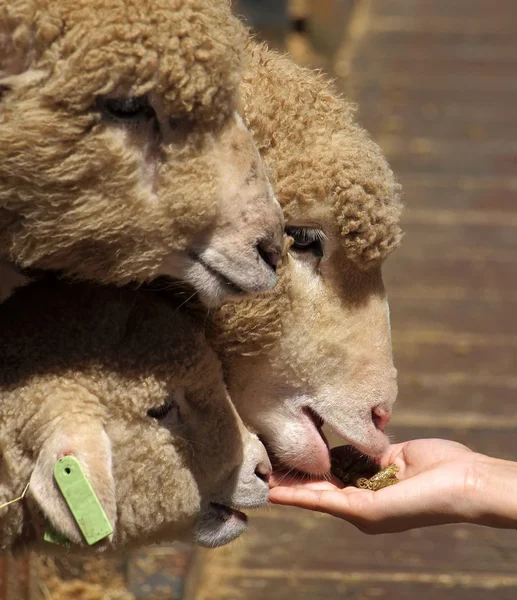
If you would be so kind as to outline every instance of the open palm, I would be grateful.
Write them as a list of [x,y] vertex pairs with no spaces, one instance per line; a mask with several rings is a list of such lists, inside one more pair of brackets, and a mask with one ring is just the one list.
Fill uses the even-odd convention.
[[326,481],[303,481],[299,478],[277,476],[273,478],[270,499],[273,503],[291,505],[327,513],[347,520],[366,533],[380,533],[397,532],[419,527],[463,521],[475,520],[478,509],[473,491],[480,484],[478,455],[459,443],[436,439],[423,439],[396,444],[390,447],[381,460],[382,467],[395,462],[399,468],[399,483],[375,492],[351,487],[344,487],[336,478]]

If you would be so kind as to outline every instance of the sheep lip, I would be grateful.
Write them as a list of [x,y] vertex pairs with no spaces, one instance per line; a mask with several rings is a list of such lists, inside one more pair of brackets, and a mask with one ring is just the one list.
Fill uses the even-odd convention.
[[205,261],[200,255],[193,252],[190,252],[188,257],[197,262],[209,273],[216,278],[219,284],[224,290],[226,295],[239,296],[246,294],[247,291]]
[[247,523],[248,518],[246,514],[242,512],[227,505],[220,504],[215,502],[209,502],[210,506],[216,513],[219,518],[224,521],[234,517],[243,522]]
[[302,448],[298,448],[295,455],[293,446],[286,451],[284,456],[280,456],[280,461],[290,468],[294,468],[301,472],[317,475],[321,475],[329,470],[331,465],[330,461],[329,444],[322,430],[322,426],[325,421],[311,407],[303,406],[296,416],[298,422],[297,426],[299,433],[303,440]]
[[327,426],[339,437],[345,441],[347,446],[354,449],[354,451],[361,455],[368,456],[373,461],[378,461],[383,452],[386,448],[388,444],[388,439],[386,435],[379,431],[377,431],[377,438],[384,438],[385,442],[384,446],[369,444],[362,444],[349,438],[341,431],[330,423],[327,421]]
[[316,429],[320,435],[324,442],[328,449],[329,448],[329,444],[327,439],[325,435],[322,430],[322,428],[325,423],[324,419],[313,409],[309,407],[303,407],[302,411],[313,423]]

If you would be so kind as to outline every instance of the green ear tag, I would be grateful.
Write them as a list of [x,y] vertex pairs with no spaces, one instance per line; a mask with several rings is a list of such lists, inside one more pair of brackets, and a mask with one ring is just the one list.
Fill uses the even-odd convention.
[[78,460],[72,455],[62,457],[54,466],[54,476],[64,498],[87,543],[93,545],[113,533],[113,529],[91,485],[86,477]]
[[59,532],[48,522],[44,535],[44,541],[58,545],[61,545],[70,548],[71,544],[69,540]]

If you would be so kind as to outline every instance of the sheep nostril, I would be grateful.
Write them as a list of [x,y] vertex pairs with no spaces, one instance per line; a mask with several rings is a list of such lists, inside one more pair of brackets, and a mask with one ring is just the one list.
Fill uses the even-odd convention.
[[275,246],[270,243],[262,241],[257,244],[257,251],[259,255],[266,264],[275,272],[281,257],[281,249]]
[[263,463],[259,463],[256,468],[255,471],[255,475],[260,479],[266,483],[268,484],[272,472],[269,466]]

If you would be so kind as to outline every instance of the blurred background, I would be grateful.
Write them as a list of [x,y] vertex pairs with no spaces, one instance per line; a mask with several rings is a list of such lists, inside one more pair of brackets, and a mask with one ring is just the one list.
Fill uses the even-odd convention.
[[[395,357],[400,376],[400,393],[390,431],[394,441],[418,437],[446,437],[492,455],[517,460],[517,81],[517,25],[514,0],[237,0],[234,9],[245,17],[261,38],[290,53],[298,62],[328,71],[344,94],[359,105],[359,119],[384,150],[405,191],[404,244],[386,264],[385,278],[391,305]],[[135,600],[329,600],[338,599],[435,600],[508,600],[517,598],[517,533],[464,525],[440,527],[394,535],[370,537],[331,517],[278,506],[251,517],[250,533],[230,546],[207,552],[176,545],[145,550],[118,559],[52,560],[31,556],[0,559],[0,600]]]

